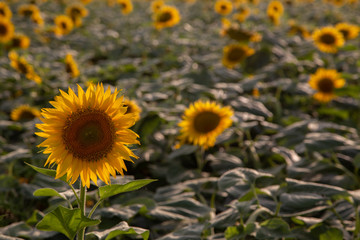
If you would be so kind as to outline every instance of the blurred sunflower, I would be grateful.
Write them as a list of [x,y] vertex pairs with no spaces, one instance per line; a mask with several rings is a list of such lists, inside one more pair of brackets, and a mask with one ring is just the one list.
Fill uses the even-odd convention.
[[160,10],[161,7],[165,5],[164,1],[162,0],[156,0],[152,1],[151,5],[151,9],[153,13],[158,12],[156,11]]
[[3,18],[11,19],[12,15],[12,12],[7,3],[3,2],[0,2],[0,17],[5,17]]
[[11,111],[10,116],[13,121],[18,121],[20,122],[25,121],[29,121],[40,117],[40,111],[37,109],[28,105],[22,105],[17,107]]
[[126,15],[132,12],[133,10],[133,5],[131,0],[117,0],[118,4],[120,5],[122,14]]
[[74,78],[78,77],[80,73],[78,67],[77,63],[76,63],[71,54],[67,54],[65,58],[65,68],[67,73],[73,78]]
[[133,162],[132,158],[138,158],[126,145],[135,144],[139,144],[138,135],[129,128],[135,124],[135,114],[125,114],[127,108],[123,106],[123,97],[118,98],[119,90],[115,89],[114,93],[111,93],[110,86],[105,92],[102,84],[96,86],[92,84],[87,88],[86,93],[79,85],[77,96],[70,87],[67,93],[60,90],[61,95],[55,97],[55,101],[50,102],[55,108],[44,108],[41,112],[42,118],[39,119],[44,122],[35,126],[43,132],[36,132],[37,135],[47,139],[37,146],[41,147],[45,147],[44,154],[50,154],[44,166],[57,164],[56,174],[56,178],[60,178],[67,173],[67,179],[72,185],[80,176],[82,186],[90,187],[90,179],[97,185],[97,178],[110,185],[110,174],[115,178],[118,171],[122,176],[127,169],[123,160]]
[[284,10],[284,8],[281,2],[279,1],[272,1],[268,4],[267,11],[268,16],[270,15],[274,15],[279,17],[283,14]]
[[43,17],[42,17],[40,12],[36,12],[32,14],[31,19],[31,20],[39,26],[43,26],[44,24],[44,22]]
[[216,13],[223,15],[227,15],[231,13],[233,9],[233,6],[231,1],[227,0],[217,0],[215,3],[215,4],[214,8]]
[[91,0],[80,0],[81,2],[82,3],[86,5],[87,4],[91,3],[93,1]]
[[329,26],[318,29],[316,29],[312,34],[312,38],[315,44],[320,51],[328,53],[336,53],[338,50],[338,48],[343,46],[345,41],[344,40],[343,35],[336,28]]
[[14,26],[10,20],[6,18],[1,18],[0,16],[0,43],[5,43],[11,40],[14,34]]
[[162,6],[158,11],[154,13],[154,22],[155,28],[160,29],[167,27],[171,27],[179,23],[180,19],[181,19],[180,14],[177,8],[172,6],[168,6],[164,5],[166,6]]
[[25,49],[29,47],[30,43],[30,38],[23,34],[15,33],[12,38],[10,42],[10,48],[20,48]]
[[72,31],[73,27],[73,23],[70,17],[69,17],[65,15],[58,15],[54,20],[55,26],[54,31],[55,35],[60,36],[66,35],[70,33]]
[[245,6],[242,6],[238,8],[236,13],[233,15],[233,19],[234,19],[240,22],[240,23],[245,21],[250,15],[250,10],[249,8]]
[[134,100],[132,100],[125,98],[123,102],[124,105],[122,106],[127,107],[125,114],[135,114],[135,121],[138,121],[140,118],[141,109]]
[[34,4],[23,4],[18,7],[18,14],[22,16],[31,18],[33,14],[39,14],[40,12],[39,8]]
[[253,42],[257,42],[261,41],[262,37],[262,35],[256,32],[253,32],[242,29],[236,24],[231,24],[230,22],[224,21],[223,22],[223,28],[221,31],[221,35],[230,37],[230,38],[240,42],[246,42],[250,41]]
[[68,6],[67,6],[65,11],[67,16],[69,16],[73,22],[74,26],[78,27],[81,26],[82,22],[82,18],[87,16],[88,15],[88,11],[82,4],[78,3],[74,3]]
[[223,49],[223,53],[222,62],[224,66],[228,68],[232,68],[244,60],[248,57],[254,54],[255,50],[245,45],[239,44],[232,44],[225,46]]
[[325,69],[321,68],[314,72],[316,73],[311,75],[309,81],[309,85],[314,89],[318,91],[318,92],[314,94],[314,98],[322,102],[327,102],[331,100],[335,97],[334,91],[336,88],[340,88],[344,86],[345,84],[345,80],[341,78],[340,78],[339,74],[336,70],[332,69]]
[[357,37],[359,33],[359,27],[355,25],[344,22],[343,22],[336,24],[335,27],[343,36],[345,40],[349,40],[353,39]]
[[18,72],[24,75],[25,75],[26,78],[35,82],[38,84],[39,84],[43,81],[42,80],[35,72],[32,65],[29,64],[23,56],[19,57],[17,53],[13,51],[10,51],[8,55],[10,62],[11,67],[12,67]]
[[215,102],[208,101],[204,102],[199,100],[189,106],[185,111],[181,121],[178,125],[180,128],[181,126],[179,139],[180,141],[179,145],[182,145],[186,143],[189,143],[200,146],[205,149],[214,146],[217,136],[221,134],[225,129],[231,126],[232,122],[231,118],[233,114],[232,108],[228,107],[222,107]]
[[246,0],[247,3],[250,4],[254,5],[258,5],[260,0]]
[[288,34],[291,35],[300,35],[304,38],[309,38],[311,35],[307,29],[303,26],[298,24],[293,20],[290,20],[289,23],[290,28],[288,30]]

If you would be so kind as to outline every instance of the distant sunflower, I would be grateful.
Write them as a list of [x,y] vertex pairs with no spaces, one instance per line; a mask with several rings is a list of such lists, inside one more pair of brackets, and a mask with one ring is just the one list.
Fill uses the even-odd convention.
[[5,17],[3,18],[11,19],[12,15],[12,12],[7,3],[3,2],[0,2],[0,17]]
[[215,4],[214,8],[216,13],[223,15],[227,15],[231,13],[233,9],[233,6],[231,1],[227,0],[217,0],[215,3]]
[[153,13],[158,12],[156,11],[160,10],[161,7],[165,5],[164,1],[162,0],[156,0],[152,1],[151,5],[151,9]]
[[82,4],[78,3],[74,3],[68,6],[67,6],[65,11],[67,16],[69,16],[73,22],[74,25],[78,27],[81,26],[82,22],[82,18],[86,17],[88,15],[88,11]]
[[44,24],[44,20],[40,13],[41,12],[36,12],[32,14],[31,19],[31,20],[39,26],[43,26]]
[[131,0],[117,0],[118,4],[120,5],[122,14],[126,15],[132,12],[133,10],[133,5]]
[[336,70],[330,69],[325,69],[321,68],[317,70],[315,74],[311,75],[310,79],[309,80],[309,85],[314,89],[318,91],[319,92],[315,93],[314,98],[322,102],[327,102],[331,100],[335,97],[334,91],[336,88],[340,88],[344,86],[345,84],[345,80],[341,78],[340,78],[339,74]]
[[268,4],[267,11],[268,16],[270,15],[274,15],[279,17],[280,16],[283,14],[284,10],[284,8],[281,2],[279,1],[272,1]]
[[262,35],[261,34],[257,32],[253,32],[245,30],[239,27],[238,25],[234,24],[228,24],[230,25],[224,24],[221,34],[229,36],[230,38],[240,42],[247,42],[249,41],[253,42],[257,42],[261,41],[262,37]]
[[181,19],[180,14],[177,8],[172,6],[162,6],[158,11],[154,13],[154,22],[155,28],[160,29],[167,27],[171,27],[179,23],[180,19]]
[[12,110],[10,116],[13,121],[18,121],[20,122],[25,121],[29,121],[40,117],[40,111],[37,109],[28,105],[21,105]]
[[335,28],[339,31],[340,31],[343,36],[345,40],[349,40],[353,39],[357,37],[359,33],[359,27],[355,25],[344,22],[343,22],[335,25]]
[[190,105],[185,111],[182,117],[182,121],[178,124],[181,127],[179,139],[181,145],[188,143],[200,146],[206,149],[215,145],[216,138],[227,128],[231,126],[232,122],[231,118],[233,114],[232,108],[228,107],[222,107],[216,103],[208,101],[204,102],[200,100]]
[[338,48],[343,46],[344,44],[344,38],[340,31],[339,32],[336,28],[329,26],[318,29],[316,29],[312,34],[312,38],[315,44],[320,51],[330,53],[336,53],[338,50]]
[[34,4],[23,4],[18,7],[18,11],[19,15],[26,17],[27,17],[31,18],[33,14],[39,14],[40,12],[39,8]]
[[250,9],[248,7],[242,6],[238,8],[236,13],[233,16],[234,19],[240,22],[244,22],[250,15]]
[[57,36],[61,36],[69,34],[72,31],[73,27],[73,23],[70,17],[69,17],[65,15],[59,15],[54,19],[55,27],[54,31]]
[[56,178],[60,178],[67,173],[67,179],[72,185],[80,176],[82,186],[90,187],[91,180],[97,185],[97,178],[110,185],[110,174],[115,178],[118,171],[122,176],[127,169],[123,160],[133,162],[132,158],[138,158],[126,145],[135,144],[139,144],[138,135],[129,128],[135,124],[135,114],[125,114],[127,108],[123,106],[123,97],[118,98],[119,90],[115,89],[113,94],[109,87],[105,92],[102,84],[96,86],[91,84],[85,92],[79,85],[77,96],[70,87],[67,93],[60,90],[61,95],[55,97],[55,101],[50,102],[55,108],[44,108],[41,112],[42,118],[39,119],[44,122],[35,126],[43,132],[36,132],[37,135],[47,139],[37,146],[41,147],[45,147],[44,154],[50,154],[44,166],[57,164],[56,174]]
[[290,19],[289,24],[290,28],[288,30],[288,34],[291,35],[300,35],[304,38],[309,38],[311,36],[308,30],[303,26],[296,23],[295,21],[291,20]]
[[255,50],[245,45],[241,44],[232,44],[225,46],[223,49],[223,55],[222,62],[224,66],[228,68],[232,68],[244,60],[248,57],[254,54]]
[[10,51],[8,55],[11,62],[10,63],[11,66],[18,72],[24,75],[25,75],[26,78],[35,82],[39,85],[42,81],[41,77],[36,74],[32,65],[30,65],[22,55],[20,58],[16,52],[12,51]]
[[80,73],[78,67],[77,63],[76,63],[71,54],[67,54],[65,58],[65,67],[66,71],[70,76],[74,78],[78,77]]
[[125,114],[135,114],[135,121],[138,121],[140,118],[141,109],[134,100],[127,99],[125,98],[123,103],[125,108],[126,106],[127,108]]
[[6,18],[1,18],[0,16],[0,43],[4,43],[9,42],[12,38],[14,34],[14,26],[10,20]]
[[23,34],[15,33],[12,38],[11,41],[10,46],[8,47],[13,48],[20,48],[25,49],[29,47],[30,43],[30,38]]

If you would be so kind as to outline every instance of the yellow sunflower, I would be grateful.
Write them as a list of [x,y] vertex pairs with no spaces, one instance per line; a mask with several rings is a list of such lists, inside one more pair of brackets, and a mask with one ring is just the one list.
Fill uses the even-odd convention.
[[127,169],[124,160],[133,162],[132,158],[138,158],[127,146],[131,144],[139,144],[138,135],[129,128],[135,124],[135,114],[125,114],[127,108],[123,106],[123,97],[118,98],[119,90],[115,89],[114,93],[111,93],[110,86],[105,92],[102,84],[96,86],[92,84],[87,88],[86,92],[78,85],[77,96],[70,87],[67,93],[60,90],[61,95],[55,97],[55,101],[50,102],[55,108],[44,108],[41,112],[42,118],[39,119],[44,122],[35,126],[43,132],[36,132],[37,135],[47,139],[37,146],[41,147],[45,147],[44,154],[50,154],[44,166],[57,164],[56,174],[56,178],[60,178],[67,173],[67,179],[72,185],[80,176],[82,186],[90,187],[90,179],[97,185],[97,178],[110,185],[110,174],[115,178],[118,171],[122,176]]
[[69,16],[73,22],[73,24],[77,27],[81,26],[82,22],[82,18],[87,16],[88,15],[88,11],[82,4],[78,3],[74,3],[68,6],[67,6],[65,11],[67,16]]
[[44,21],[42,16],[41,16],[40,12],[36,12],[32,14],[31,19],[33,22],[40,26],[43,26],[44,25]]
[[181,127],[179,139],[180,141],[180,145],[187,143],[200,146],[206,149],[215,145],[216,138],[227,128],[231,126],[232,122],[231,118],[233,114],[232,108],[228,107],[222,107],[215,102],[208,101],[204,102],[200,100],[190,105],[185,111],[181,122],[177,125]]
[[13,121],[20,121],[18,122],[25,121],[29,121],[34,119],[35,118],[39,118],[40,116],[40,111],[37,109],[28,105],[22,105],[17,107],[11,111],[10,116]]
[[23,4],[18,7],[18,11],[19,15],[26,17],[32,17],[33,14],[39,14],[40,12],[39,8],[34,4]]
[[168,6],[164,5],[166,6],[162,6],[159,10],[154,13],[154,22],[155,28],[160,29],[167,27],[171,27],[179,23],[181,18],[180,15],[180,14],[177,8],[172,6]]
[[156,11],[160,10],[161,7],[165,5],[164,1],[162,0],[156,0],[152,1],[151,5],[151,9],[153,13],[158,12]]
[[30,38],[23,34],[15,33],[12,38],[11,41],[10,48],[20,48],[25,49],[29,47],[30,43]]
[[314,94],[314,98],[322,102],[327,102],[331,100],[335,97],[334,91],[336,88],[340,88],[344,86],[345,84],[345,80],[341,78],[340,78],[339,74],[336,70],[332,69],[326,69],[320,68],[314,73],[316,74],[311,75],[309,81],[309,85],[314,89],[318,91],[318,92]]
[[29,64],[23,56],[20,57],[16,52],[12,51],[10,51],[8,55],[8,56],[10,60],[10,65],[18,72],[24,75],[25,75],[26,78],[40,84],[42,81],[41,77],[35,73],[33,66]]
[[9,19],[12,17],[12,12],[7,3],[3,2],[0,2],[0,17],[3,17]]
[[123,103],[125,108],[126,106],[127,108],[125,114],[135,114],[135,121],[138,121],[140,118],[141,109],[134,100],[132,100],[125,98]]
[[343,36],[345,40],[348,40],[353,39],[357,37],[359,33],[359,27],[355,25],[344,22],[343,22],[335,25],[335,27]]
[[71,54],[67,54],[65,58],[65,67],[66,71],[70,76],[74,78],[78,77],[80,73],[78,67],[77,63],[76,62],[73,58]]
[[117,0],[118,4],[120,5],[122,14],[126,15],[132,12],[133,10],[133,5],[131,1],[132,0]]
[[228,68],[232,68],[247,58],[255,53],[255,50],[245,45],[241,44],[232,44],[225,46],[223,49],[223,55],[222,62],[224,66]]
[[54,31],[55,35],[60,36],[66,35],[70,33],[72,31],[73,27],[73,23],[70,17],[69,17],[65,15],[58,15],[54,20],[55,26]]
[[4,43],[9,42],[12,38],[14,34],[14,26],[10,20],[6,18],[1,18],[0,16],[0,43]]
[[271,16],[276,16],[280,17],[283,13],[284,12],[284,8],[281,2],[279,1],[271,1],[268,5],[267,10],[267,14],[268,16],[273,15]]
[[231,13],[233,9],[233,6],[231,1],[227,0],[217,0],[215,3],[215,4],[214,8],[216,13],[223,15],[227,15]]
[[238,8],[236,13],[233,16],[234,19],[240,22],[240,23],[245,21],[250,15],[250,9],[248,7],[242,6]]
[[316,29],[312,34],[312,38],[315,44],[320,51],[328,53],[336,53],[338,50],[338,48],[343,46],[345,41],[343,36],[342,33],[335,28],[330,26],[329,26],[318,29]]

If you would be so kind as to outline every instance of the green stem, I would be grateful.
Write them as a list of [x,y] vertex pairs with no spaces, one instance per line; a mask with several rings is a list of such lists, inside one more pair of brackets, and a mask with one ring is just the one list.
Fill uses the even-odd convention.
[[77,193],[76,192],[76,191],[72,185],[73,184],[68,183],[68,184],[72,190],[77,200],[78,206],[80,206],[80,200]]
[[199,173],[201,173],[203,168],[205,164],[203,163],[205,162],[204,157],[204,152],[205,152],[203,148],[202,147],[200,148],[196,151],[196,155],[197,165]]
[[[85,216],[86,198],[86,187],[84,186],[82,186],[82,182],[80,180],[80,203],[79,207],[81,210],[82,215]],[[77,240],[84,240],[85,232],[85,227],[81,229],[80,229],[77,236]]]
[[357,205],[355,205],[355,215],[356,221],[355,228],[354,232],[353,239],[357,239],[359,235],[360,229],[360,222],[359,213],[359,209]]
[[98,206],[101,204],[102,200],[101,198],[93,207],[88,215],[88,218],[91,218],[92,215]]

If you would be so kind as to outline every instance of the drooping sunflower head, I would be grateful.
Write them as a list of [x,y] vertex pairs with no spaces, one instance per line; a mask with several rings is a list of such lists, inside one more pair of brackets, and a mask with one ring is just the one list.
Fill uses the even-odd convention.
[[240,44],[232,44],[225,46],[223,49],[223,55],[222,62],[224,66],[228,68],[232,68],[247,58],[255,53],[255,50],[251,48],[246,45]]
[[29,121],[40,117],[40,111],[36,108],[32,107],[28,105],[20,105],[11,111],[10,116],[13,121],[18,121],[20,122]]
[[66,15],[70,17],[72,20],[74,25],[78,27],[81,26],[82,22],[82,18],[86,17],[88,15],[88,11],[82,4],[78,3],[74,3],[66,7]]
[[18,72],[25,75],[30,74],[34,71],[33,70],[32,66],[28,63],[24,57],[20,57],[15,51],[10,51],[8,55],[10,60],[10,65]]
[[336,28],[329,26],[318,29],[316,29],[312,34],[312,38],[315,44],[320,51],[330,53],[336,53],[338,50],[338,48],[343,46],[345,41],[343,35]]
[[68,34],[72,31],[73,27],[73,23],[70,17],[69,17],[65,15],[59,15],[54,19],[55,27],[54,31],[57,36],[62,36]]
[[140,118],[140,114],[142,110],[141,109],[138,105],[134,100],[132,100],[125,98],[123,103],[125,108],[126,106],[127,108],[125,114],[135,114],[135,121],[138,121]]
[[78,67],[77,63],[76,62],[73,58],[71,54],[67,54],[65,58],[65,67],[66,71],[70,76],[74,78],[78,77],[80,73]]
[[217,0],[215,3],[215,4],[214,8],[216,13],[223,15],[227,15],[231,13],[233,9],[233,6],[231,1],[227,0]]
[[271,1],[268,6],[267,8],[267,12],[268,16],[272,15],[280,17],[283,13],[284,12],[284,8],[281,2],[279,1]]
[[154,0],[153,2],[152,0],[151,7],[151,11],[154,13],[161,9],[161,7],[165,5],[164,1],[162,0]]
[[190,105],[190,107],[186,109],[182,117],[182,121],[178,124],[180,128],[181,126],[179,139],[180,141],[180,145],[187,143],[200,146],[206,149],[215,145],[216,138],[227,128],[231,126],[232,122],[231,118],[233,114],[232,108],[228,107],[222,107],[215,102],[206,101],[206,102],[200,100]]
[[3,2],[0,2],[0,17],[3,17],[9,19],[12,17],[12,12],[10,8],[7,3]]
[[358,26],[344,22],[343,22],[335,25],[335,27],[343,36],[345,40],[350,40],[356,38],[359,34],[359,30],[360,30]]
[[168,27],[171,27],[179,23],[181,18],[178,10],[176,7],[164,5],[159,10],[154,13],[154,22],[155,28],[160,29]]
[[19,15],[26,17],[32,17],[33,14],[39,14],[40,12],[39,8],[34,4],[23,4],[18,7],[18,11]]
[[12,38],[14,34],[14,26],[10,20],[6,18],[1,18],[0,16],[0,43],[4,43],[9,42]]
[[314,73],[316,74],[311,75],[309,81],[309,85],[318,92],[314,94],[314,98],[322,102],[327,102],[331,100],[335,97],[335,93],[334,92],[336,88],[340,88],[344,86],[345,84],[345,80],[341,78],[340,78],[339,74],[336,70],[332,69],[326,69],[320,68]]
[[125,114],[127,109],[123,104],[123,97],[118,97],[119,92],[116,88],[112,94],[109,86],[105,92],[103,84],[95,86],[92,83],[85,92],[79,85],[76,94],[70,87],[67,93],[60,90],[61,95],[55,97],[55,101],[50,102],[55,108],[44,108],[41,112],[42,117],[40,120],[44,122],[35,126],[43,132],[36,132],[37,135],[47,139],[38,146],[45,147],[44,154],[50,154],[45,165],[57,164],[56,175],[56,179],[67,174],[67,179],[72,184],[80,177],[83,186],[90,187],[90,179],[96,184],[98,178],[107,184],[110,184],[110,175],[116,178],[116,171],[122,175],[127,169],[124,161],[129,161],[133,162],[132,158],[137,158],[128,145],[135,144],[139,144],[138,137],[136,133],[129,129],[135,122],[135,114]]
[[15,33],[11,40],[10,48],[20,48],[25,49],[29,47],[30,43],[30,38],[23,34]]
[[133,5],[131,1],[132,0],[117,0],[118,4],[120,5],[122,14],[126,15],[132,12],[133,10]]

